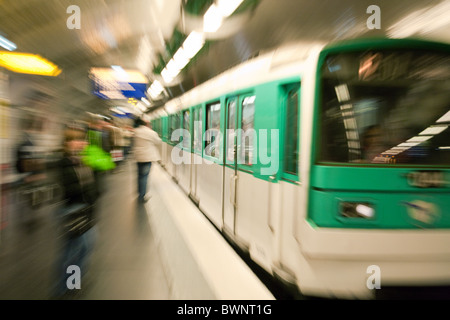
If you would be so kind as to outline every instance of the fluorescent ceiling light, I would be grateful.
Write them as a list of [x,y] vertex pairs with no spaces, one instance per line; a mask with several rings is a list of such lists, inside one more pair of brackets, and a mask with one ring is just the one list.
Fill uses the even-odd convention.
[[112,107],[114,108],[110,108],[111,111],[117,114],[121,115],[125,115],[126,114],[117,107]]
[[359,140],[359,136],[358,136],[357,132],[351,131],[346,131],[346,135],[348,140]]
[[360,145],[359,142],[355,141],[348,141],[348,147],[351,149],[360,149]]
[[212,4],[205,14],[204,16],[203,23],[203,31],[206,32],[213,33],[211,32],[216,32],[220,27],[222,25],[223,17],[221,13],[215,4]]
[[348,101],[350,100],[350,96],[349,91],[347,85],[343,84],[343,85],[336,86],[335,89],[338,99],[341,102]]
[[164,88],[158,80],[155,80],[151,86],[149,88],[147,92],[149,93],[152,98],[156,98],[161,94],[164,89]]
[[122,80],[127,79],[123,82],[136,83],[147,83],[148,79],[140,72],[136,70],[126,70],[119,66],[111,66],[111,68],[99,68],[95,67],[90,69],[90,74],[95,78],[108,83],[115,82]]
[[395,155],[400,153],[404,151],[402,150],[392,150],[392,149],[381,153],[384,154]]
[[181,70],[188,64],[190,60],[187,56],[185,50],[181,47],[180,47],[175,54],[173,58],[174,61],[178,68]]
[[150,106],[150,102],[145,98],[143,98],[145,97],[141,98],[141,102],[142,101],[148,106]]
[[177,66],[174,60],[172,59],[171,59],[166,66],[167,71],[168,71],[170,76],[173,78],[175,78],[179,73],[181,71]]
[[127,113],[131,113],[131,110],[129,108],[125,107],[117,107],[117,109],[125,114]]
[[167,71],[167,68],[164,68],[161,73],[162,78],[163,76],[164,82],[168,84],[168,83],[172,82],[173,78],[170,73],[168,69]]
[[151,86],[151,88],[157,91],[158,91],[162,92],[164,88],[158,80],[155,80]]
[[239,6],[243,1],[244,0],[218,0],[217,3],[217,7],[223,17],[227,17],[231,15]]
[[4,48],[9,51],[13,51],[17,49],[17,47],[14,43],[2,36],[0,36],[0,46]]
[[397,146],[392,148],[389,150],[393,150],[394,151],[399,150],[403,151],[409,149],[409,147],[401,147]]
[[13,72],[31,74],[49,76],[58,76],[61,72],[58,66],[47,60],[37,55],[26,53],[0,52],[0,65]]
[[428,140],[432,138],[434,136],[427,136],[421,135],[423,136],[417,136],[413,137],[406,141],[409,143],[410,142],[423,142]]
[[436,123],[449,122],[450,122],[450,112],[449,110],[446,114],[436,121]]
[[129,76],[127,72],[120,66],[114,65],[111,66],[115,72],[118,77],[119,81],[120,80],[128,81],[129,80]]
[[357,128],[357,124],[356,123],[355,118],[344,118],[344,125],[346,130],[353,130]]
[[437,135],[444,131],[449,127],[447,126],[432,126],[419,133],[419,135]]
[[402,143],[397,146],[401,147],[412,147],[420,144],[420,142],[404,142],[406,143]]
[[448,18],[448,13],[450,9],[450,1],[443,1],[436,5],[429,6],[411,13],[400,20],[388,28],[388,32],[391,37],[401,38],[411,36],[415,34],[425,34],[442,29],[450,24],[450,20]]
[[192,31],[186,39],[183,44],[183,48],[187,58],[190,59],[194,57],[200,50],[203,46],[204,42],[205,42],[203,34],[195,31]]

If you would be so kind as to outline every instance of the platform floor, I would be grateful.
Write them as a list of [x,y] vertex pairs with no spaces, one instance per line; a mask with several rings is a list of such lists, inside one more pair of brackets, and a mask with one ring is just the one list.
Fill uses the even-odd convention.
[[[170,287],[148,218],[148,208],[137,202],[136,183],[136,164],[130,159],[118,170],[105,176],[105,190],[99,201],[99,219],[96,244],[91,259],[86,279],[81,281],[81,290],[77,290],[77,294],[65,298],[68,299],[113,300],[170,300]],[[27,216],[15,194],[11,192],[7,208],[8,224],[1,232],[0,255],[0,300],[16,299],[25,300],[44,300],[52,298],[51,290],[54,273],[53,268],[55,259],[61,252],[59,248],[60,243],[52,216],[57,208],[56,204],[44,207],[32,213],[37,216],[36,224],[28,225],[23,223]]]

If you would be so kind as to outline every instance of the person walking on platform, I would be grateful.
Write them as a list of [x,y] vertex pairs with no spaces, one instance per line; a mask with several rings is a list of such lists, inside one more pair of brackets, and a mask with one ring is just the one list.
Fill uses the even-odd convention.
[[148,201],[147,190],[148,178],[152,162],[161,160],[159,148],[162,142],[157,133],[150,128],[150,123],[140,118],[135,121],[134,137],[133,140],[133,150],[135,161],[137,162],[138,172],[138,198],[139,202],[144,202]]
[[35,226],[38,222],[42,213],[43,202],[39,192],[47,181],[45,148],[42,143],[43,129],[42,131],[43,121],[39,116],[31,115],[30,117],[26,117],[23,121],[24,136],[16,150],[17,159],[16,160],[16,166],[17,172],[24,175],[22,179],[20,187],[18,188],[19,208],[19,212],[23,225],[27,231],[33,231]]
[[94,174],[91,168],[83,164],[81,160],[80,153],[87,145],[85,130],[79,126],[74,126],[66,129],[64,139],[64,156],[60,162],[60,171],[61,179],[60,184],[62,188],[64,204],[57,212],[57,217],[62,242],[61,253],[56,262],[56,280],[52,296],[54,298],[62,298],[68,294],[77,292],[77,290],[71,291],[69,287],[69,268],[77,267],[80,272],[80,280],[85,278],[87,272],[89,257],[94,247],[96,235],[95,227],[96,223],[96,205],[98,197]]
[[124,151],[124,160],[128,160],[128,156],[132,147],[133,133],[134,135],[133,129],[131,126],[127,125],[123,128],[124,136],[124,144],[125,142]]

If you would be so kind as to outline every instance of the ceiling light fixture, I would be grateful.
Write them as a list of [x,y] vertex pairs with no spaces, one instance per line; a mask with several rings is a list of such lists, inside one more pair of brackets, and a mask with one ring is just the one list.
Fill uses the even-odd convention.
[[115,72],[119,80],[127,81],[129,80],[129,76],[127,72],[120,66],[114,65],[111,66],[111,67]]
[[58,76],[62,70],[58,68],[58,66],[47,60],[38,55],[26,53],[6,52],[0,52],[0,65],[13,72],[31,74],[49,76]]
[[196,31],[192,31],[188,36],[184,42],[182,48],[183,48],[187,58],[192,59],[200,50],[203,46],[205,42],[204,35],[201,33]]
[[217,4],[216,5],[219,11],[222,15],[223,17],[227,17],[231,15],[239,6],[243,1],[244,0],[217,0]]
[[153,100],[154,99],[155,99],[163,92],[164,88],[158,80],[155,80],[152,84],[147,91]]
[[9,51],[13,51],[17,49],[17,48],[16,44],[12,42],[4,37],[0,35],[0,46]]
[[204,15],[203,22],[203,31],[209,33],[207,32],[211,33],[215,32],[219,29],[222,24],[223,20],[223,16],[216,5],[212,4],[209,8]]
[[143,98],[145,97],[141,98],[141,102],[142,101],[148,106],[150,106],[151,105],[149,101],[145,98]]

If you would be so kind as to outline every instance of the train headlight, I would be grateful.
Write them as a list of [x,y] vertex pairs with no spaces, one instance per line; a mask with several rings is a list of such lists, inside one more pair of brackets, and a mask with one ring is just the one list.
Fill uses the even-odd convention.
[[351,218],[355,218],[374,219],[375,215],[375,208],[373,204],[368,202],[355,202],[341,201],[339,205],[339,212],[341,217]]

